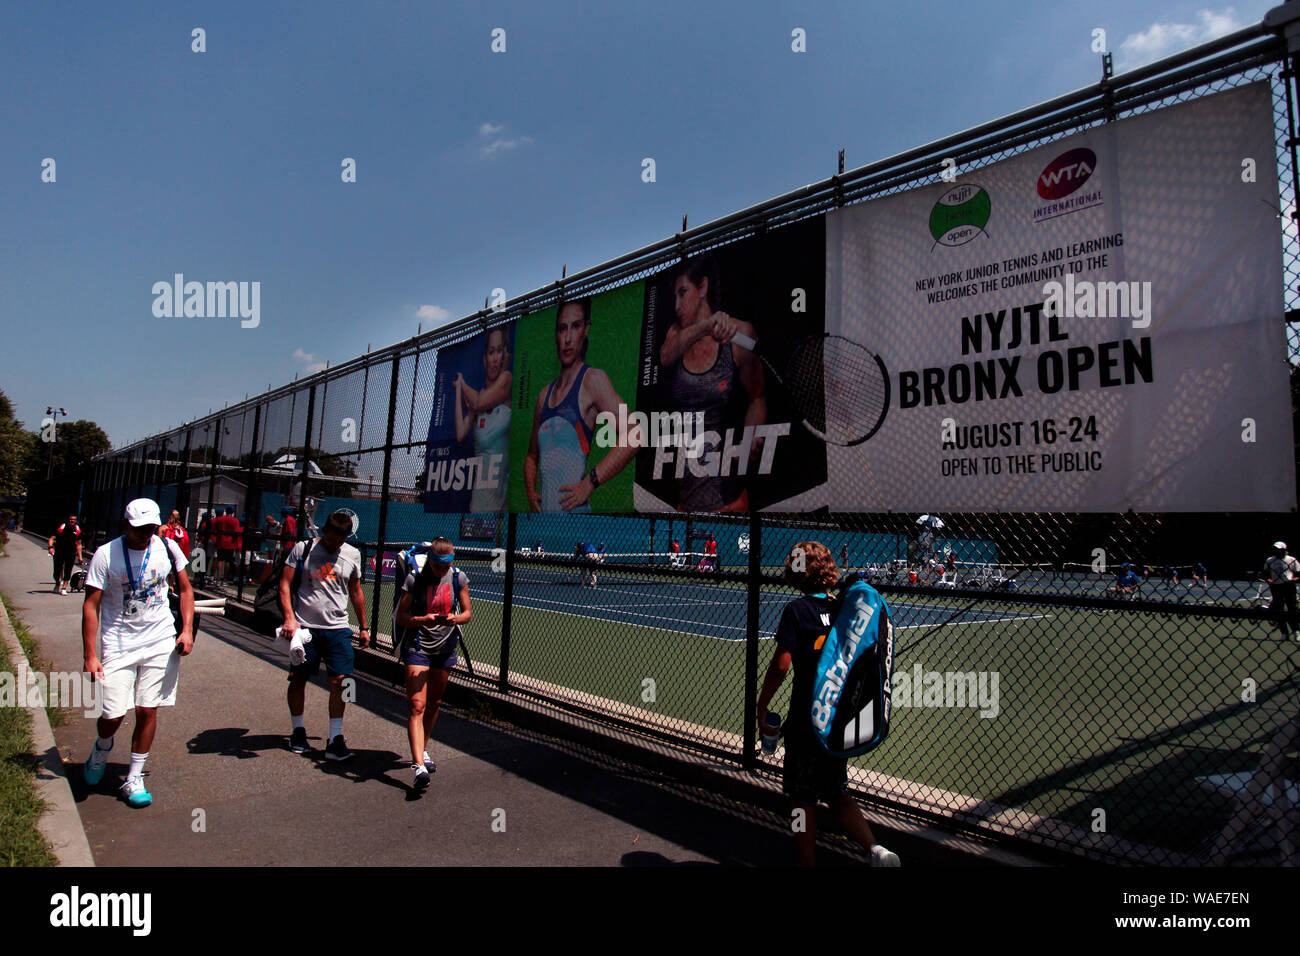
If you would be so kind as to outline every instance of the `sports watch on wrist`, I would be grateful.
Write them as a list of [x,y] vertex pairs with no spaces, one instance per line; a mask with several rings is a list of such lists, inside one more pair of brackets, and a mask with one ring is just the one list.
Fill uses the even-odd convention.
[[587,476],[594,490],[599,487],[600,483],[597,477],[596,467],[593,467]]

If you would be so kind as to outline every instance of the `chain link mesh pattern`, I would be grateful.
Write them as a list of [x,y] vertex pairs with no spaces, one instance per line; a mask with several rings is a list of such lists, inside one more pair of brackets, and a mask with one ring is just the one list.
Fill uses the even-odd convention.
[[[392,555],[439,533],[452,539],[470,583],[475,618],[465,634],[476,679],[553,702],[678,745],[775,774],[783,756],[759,757],[747,722],[781,608],[793,595],[778,576],[786,555],[800,540],[822,540],[843,570],[861,570],[890,601],[899,630],[894,725],[888,745],[849,764],[854,791],[902,816],[1096,859],[1150,864],[1295,863],[1299,728],[1294,641],[1256,574],[1266,542],[1297,536],[1294,515],[944,513],[930,528],[910,514],[833,514],[730,519],[717,515],[630,516],[524,515],[479,523],[423,512],[419,487],[439,349],[565,298],[591,295],[655,273],[688,252],[681,241],[619,265],[277,390],[198,422],[106,456],[30,491],[26,524],[48,534],[77,499],[96,545],[114,534],[125,501],[144,493],[179,511],[207,570],[197,575],[207,589],[246,600],[281,542],[275,523],[293,515],[301,539],[338,507],[357,515],[370,616],[380,653],[391,653]],[[1300,308],[1291,91],[1279,45],[1264,42],[1132,87],[1107,89],[1075,107],[955,146],[949,154],[965,172],[1102,124],[1260,80],[1273,90],[1287,310]],[[688,244],[693,255],[844,205],[940,181],[940,155],[904,162],[730,225]],[[237,509],[243,528],[232,548],[199,531],[200,515],[223,505]],[[1131,594],[1114,592],[1115,569],[1132,563],[1141,583]],[[605,545],[602,559],[574,555],[579,541]],[[1286,326],[1290,357],[1300,354],[1300,328]],[[788,707],[788,684],[772,707]]]

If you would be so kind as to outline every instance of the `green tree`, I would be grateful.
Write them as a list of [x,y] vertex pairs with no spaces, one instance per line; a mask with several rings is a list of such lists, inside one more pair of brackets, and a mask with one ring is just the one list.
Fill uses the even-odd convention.
[[17,496],[25,493],[25,466],[30,454],[30,448],[33,438],[14,417],[11,402],[0,389],[0,495]]
[[26,456],[26,468],[28,484],[34,484],[46,481],[47,471],[52,478],[75,470],[95,456],[110,450],[111,444],[105,432],[94,422],[83,420],[58,423],[54,432],[55,442],[42,441],[40,432],[29,433],[32,443]]

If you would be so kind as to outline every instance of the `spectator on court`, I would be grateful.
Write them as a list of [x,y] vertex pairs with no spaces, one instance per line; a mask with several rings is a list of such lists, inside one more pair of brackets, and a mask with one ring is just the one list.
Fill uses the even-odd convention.
[[[870,827],[847,789],[847,759],[828,756],[817,741],[811,718],[815,661],[828,624],[839,612],[839,601],[826,593],[838,582],[839,574],[829,549],[817,541],[802,541],[792,549],[785,562],[784,582],[804,595],[785,605],[775,637],[776,648],[759,695],[757,711],[760,729],[765,725],[769,704],[793,665],[794,677],[789,713],[783,727],[785,741],[784,788],[796,810],[801,810],[805,828],[795,834],[796,863],[801,866],[815,865],[817,802],[827,802],[835,819],[854,840],[870,851],[873,866],[899,866],[898,856],[877,843]],[[804,570],[795,571],[796,561]]]
[[[180,658],[193,649],[193,592],[185,571],[187,560],[173,541],[155,536],[161,522],[158,505],[150,499],[135,499],[125,509],[126,534],[101,546],[93,555],[87,574],[81,626],[86,671],[102,685],[103,708],[97,724],[97,739],[83,768],[84,783],[93,787],[103,779],[114,736],[128,710],[134,707],[135,719],[127,778],[121,790],[130,807],[148,807],[153,801],[144,784],[144,768],[156,732],[158,707],[175,705]],[[177,634],[169,602],[167,580],[174,568],[181,602],[182,630]]]
[[174,541],[188,560],[190,553],[190,540],[187,532],[181,524],[179,510],[172,510],[167,524],[161,526],[158,533],[160,537]]
[[1192,569],[1192,585],[1200,584],[1204,590],[1208,585],[1208,573],[1206,568],[1203,564],[1198,562]]
[[406,688],[409,704],[407,730],[413,761],[414,787],[417,792],[427,789],[436,766],[429,754],[428,749],[451,668],[458,663],[456,652],[461,626],[472,619],[467,574],[453,566],[454,548],[447,538],[437,537],[421,568],[413,568],[401,586],[402,594],[397,610],[397,625],[404,630],[399,647],[399,658],[405,667]]
[[536,543],[535,552],[538,555],[543,555],[545,554],[542,542],[540,540]]
[[[311,637],[303,648],[306,656],[302,664],[290,664],[288,698],[292,729],[289,746],[296,754],[310,751],[304,720],[306,680],[318,673],[321,662],[325,663],[330,682],[329,735],[324,757],[339,762],[353,757],[341,734],[344,712],[343,681],[354,672],[354,652],[346,607],[349,597],[360,625],[359,637],[362,648],[368,645],[371,637],[365,624],[365,599],[361,584],[361,561],[359,551],[345,541],[353,531],[351,517],[340,510],[330,515],[319,539],[297,543],[287,558],[280,582],[280,600],[286,619],[280,635],[291,641],[299,627],[309,629]],[[295,570],[301,562],[303,569],[295,608],[290,597]]]
[[1287,615],[1295,615],[1297,611],[1297,590],[1296,581],[1300,579],[1300,561],[1287,553],[1287,546],[1283,541],[1276,541],[1272,546],[1274,554],[1266,561],[1264,572],[1272,595],[1271,608],[1277,612],[1278,625],[1285,640],[1293,634],[1300,640],[1300,628],[1293,629],[1293,625],[1287,620]]
[[47,541],[47,552],[53,557],[54,575],[54,592],[64,596],[68,593],[74,561],[80,563],[84,558],[81,537],[82,532],[77,523],[77,516],[71,513],[66,520]]
[[848,561],[848,544],[843,542],[840,554],[840,565],[843,570],[847,571],[849,566]]

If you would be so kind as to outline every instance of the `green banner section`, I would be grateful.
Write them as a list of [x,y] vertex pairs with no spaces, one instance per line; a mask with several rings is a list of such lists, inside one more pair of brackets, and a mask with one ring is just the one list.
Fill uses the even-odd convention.
[[[603,410],[618,418],[621,403],[629,414],[635,407],[645,283],[639,281],[584,299],[576,299],[523,317],[518,322],[515,340],[515,372],[509,453],[512,462],[507,505],[512,512],[618,513],[631,511],[634,472],[626,449],[604,447],[612,429],[598,427],[597,417]],[[592,491],[587,474],[599,467],[599,486]]]

